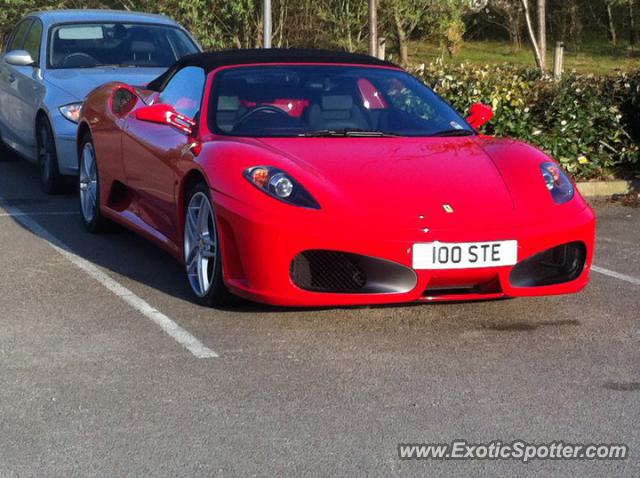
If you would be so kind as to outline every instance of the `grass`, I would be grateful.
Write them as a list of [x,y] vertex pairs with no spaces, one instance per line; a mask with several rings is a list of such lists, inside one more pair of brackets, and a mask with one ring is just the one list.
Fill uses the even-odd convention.
[[[565,48],[565,71],[575,70],[579,73],[601,75],[611,74],[618,70],[628,71],[634,69],[640,69],[640,46],[636,46],[634,53],[627,46],[615,47],[608,44],[588,43],[582,45],[579,49],[571,45]],[[535,62],[532,50],[525,44],[520,51],[514,51],[507,42],[485,41],[472,41],[464,44],[459,54],[451,58],[447,52],[444,56],[444,62],[449,63],[496,64],[509,63],[521,66],[535,67]],[[442,56],[442,49],[436,44],[424,42],[412,42],[409,50],[411,63],[429,63],[435,61]],[[547,60],[550,69],[553,64],[553,51],[548,51]]]

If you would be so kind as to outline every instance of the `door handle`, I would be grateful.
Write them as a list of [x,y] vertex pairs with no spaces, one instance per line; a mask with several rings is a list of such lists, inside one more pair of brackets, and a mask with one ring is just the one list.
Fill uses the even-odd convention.
[[12,73],[11,72],[8,76],[8,80],[10,84],[11,83],[15,82],[16,78],[14,74]]

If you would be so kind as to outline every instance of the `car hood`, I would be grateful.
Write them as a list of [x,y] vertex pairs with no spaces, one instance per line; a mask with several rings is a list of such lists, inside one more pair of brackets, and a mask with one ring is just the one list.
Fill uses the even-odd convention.
[[412,228],[417,224],[424,224],[426,228],[457,228],[472,225],[485,229],[503,228],[511,224],[514,214],[514,204],[508,188],[493,160],[474,138],[272,138],[259,140],[264,147],[292,162],[292,175],[300,174],[305,177],[296,177],[316,198],[324,209],[333,208],[334,212],[349,215],[369,215],[368,219],[391,218]]
[[89,92],[101,85],[113,81],[118,81],[136,86],[145,85],[167,70],[163,68],[120,68],[106,67],[104,68],[60,69],[46,71],[43,76],[45,81],[50,83],[56,87],[75,97],[79,100],[83,100]]

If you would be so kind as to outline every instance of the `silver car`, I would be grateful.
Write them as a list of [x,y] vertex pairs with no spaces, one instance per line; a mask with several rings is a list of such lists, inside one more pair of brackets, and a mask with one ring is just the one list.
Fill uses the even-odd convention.
[[64,175],[77,175],[76,128],[80,107],[85,96],[99,85],[116,80],[135,85],[143,85],[159,75],[182,56],[200,51],[201,47],[185,29],[167,17],[133,12],[101,10],[62,10],[32,13],[23,18],[17,25],[10,36],[0,61],[0,140],[28,160],[38,163],[43,189],[48,193],[55,193],[63,183]]

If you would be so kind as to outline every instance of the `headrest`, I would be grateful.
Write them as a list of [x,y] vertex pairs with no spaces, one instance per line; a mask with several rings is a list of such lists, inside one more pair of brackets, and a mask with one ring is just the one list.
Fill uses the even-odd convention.
[[353,97],[350,95],[332,95],[330,96],[323,96],[321,100],[321,105],[323,110],[350,110],[353,106]]
[[136,53],[151,53],[155,51],[155,47],[154,47],[153,43],[144,41],[132,41],[131,44],[131,50]]
[[218,111],[235,111],[239,110],[240,106],[240,101],[238,96],[218,96],[218,102],[217,107]]

